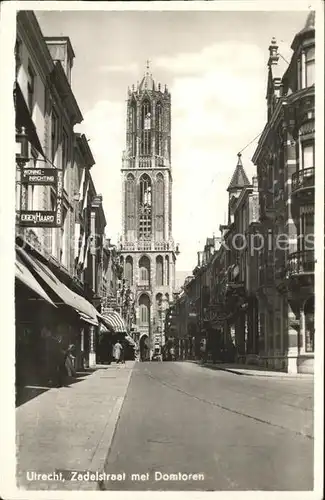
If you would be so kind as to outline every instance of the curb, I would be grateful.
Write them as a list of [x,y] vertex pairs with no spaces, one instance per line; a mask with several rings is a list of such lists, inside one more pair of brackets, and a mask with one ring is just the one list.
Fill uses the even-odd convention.
[[313,375],[311,374],[288,374],[284,372],[283,374],[279,375],[276,374],[271,372],[269,373],[257,373],[259,372],[250,373],[243,371],[238,371],[234,369],[229,368],[215,367],[216,370],[224,371],[238,375],[256,377],[264,377],[276,379],[302,379],[313,380]]
[[231,373],[242,376],[259,377],[263,377],[283,380],[288,379],[296,379],[314,380],[314,375],[306,373],[290,374],[284,372],[268,371],[270,372],[256,370],[252,369],[253,373],[249,373],[249,370],[245,369],[242,371],[237,370],[234,368],[224,367],[219,365],[215,365],[207,363],[206,365],[193,361],[199,366],[208,366],[215,370],[223,371]]
[[[111,447],[115,434],[117,426],[128,389],[130,382],[134,366],[134,364],[129,372],[125,391],[124,396],[118,397],[112,412],[105,427],[102,437],[98,444],[96,451],[92,459],[90,466],[90,470],[94,470],[100,473],[104,471],[105,462],[110,452]],[[99,490],[104,490],[104,481],[99,481],[91,488],[86,489]],[[85,488],[81,484],[78,490]]]

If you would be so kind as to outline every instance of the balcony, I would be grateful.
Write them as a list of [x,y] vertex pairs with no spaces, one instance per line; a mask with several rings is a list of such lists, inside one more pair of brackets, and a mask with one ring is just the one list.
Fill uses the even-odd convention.
[[314,188],[315,184],[315,171],[314,167],[310,167],[299,171],[292,174],[292,194],[296,194],[301,192],[307,190],[311,192]]
[[288,278],[303,275],[309,275],[314,273],[314,263],[315,265],[314,250],[310,250],[308,251],[296,252],[289,255],[286,270]]

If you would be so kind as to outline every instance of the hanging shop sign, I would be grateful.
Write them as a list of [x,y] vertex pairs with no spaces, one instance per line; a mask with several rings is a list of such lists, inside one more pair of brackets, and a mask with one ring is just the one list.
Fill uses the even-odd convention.
[[34,184],[54,186],[56,193],[56,205],[54,210],[20,210],[19,217],[19,225],[25,227],[62,227],[63,221],[63,170],[49,168],[31,169],[27,168],[22,171],[22,183],[29,184]]
[[56,213],[55,211],[45,211],[25,210],[21,210],[19,216],[19,222],[21,226],[28,227],[55,227],[55,223]]
[[62,198],[63,194],[63,170],[57,170],[57,183],[56,204],[56,225],[57,227],[61,227],[63,223],[63,202]]
[[53,168],[24,168],[22,171],[22,183],[33,185],[51,185],[56,186],[57,182],[57,170]]

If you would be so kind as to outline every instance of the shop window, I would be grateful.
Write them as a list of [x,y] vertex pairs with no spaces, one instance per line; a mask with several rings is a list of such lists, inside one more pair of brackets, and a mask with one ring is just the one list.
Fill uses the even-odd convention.
[[305,350],[310,353],[314,352],[314,299],[312,298],[306,302],[304,310],[305,316]]

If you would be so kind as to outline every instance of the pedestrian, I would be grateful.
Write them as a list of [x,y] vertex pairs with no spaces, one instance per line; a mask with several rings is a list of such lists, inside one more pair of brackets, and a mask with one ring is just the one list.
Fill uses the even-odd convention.
[[114,349],[114,356],[117,364],[119,364],[121,360],[122,350],[123,348],[120,342],[118,340],[115,344]]

